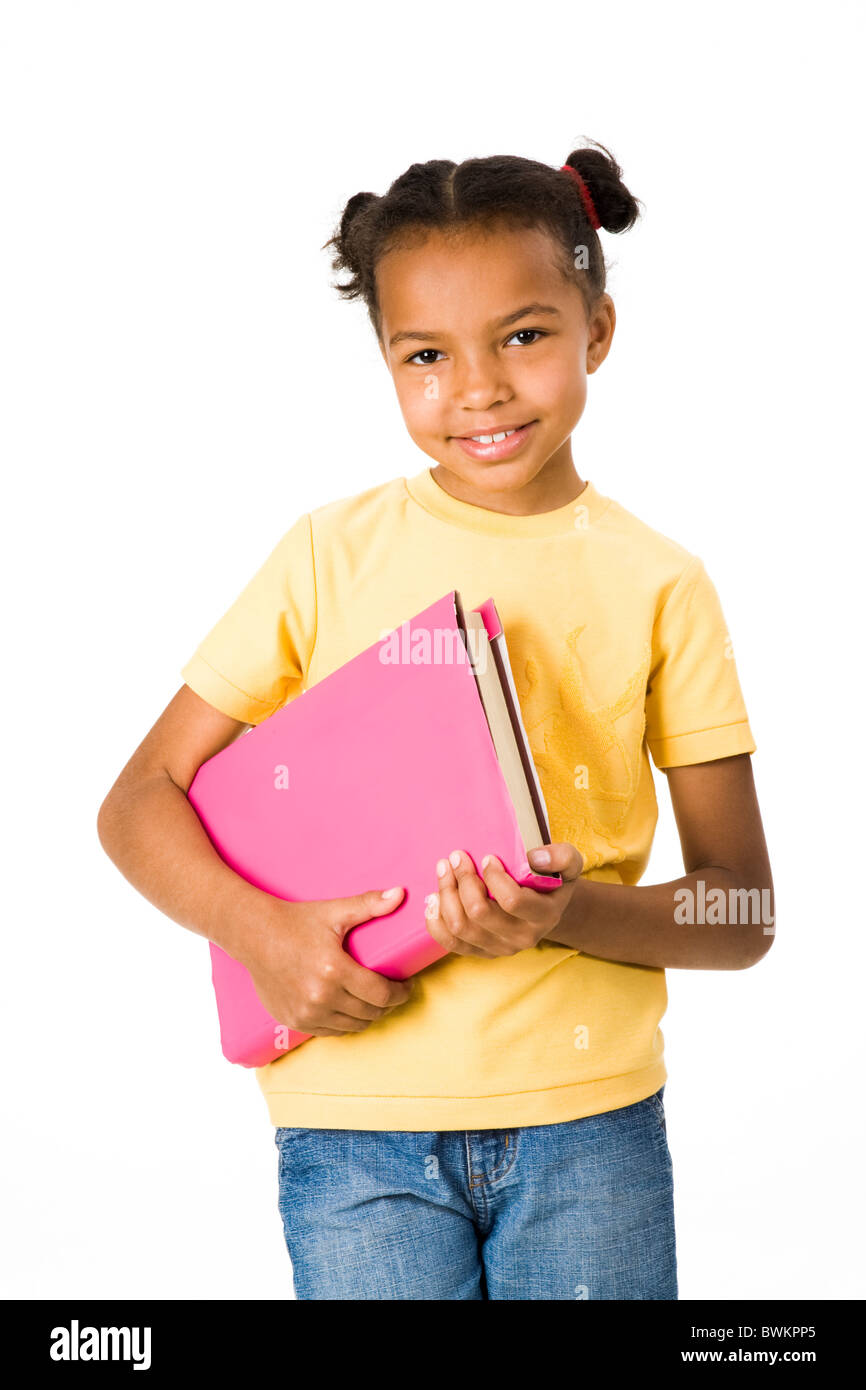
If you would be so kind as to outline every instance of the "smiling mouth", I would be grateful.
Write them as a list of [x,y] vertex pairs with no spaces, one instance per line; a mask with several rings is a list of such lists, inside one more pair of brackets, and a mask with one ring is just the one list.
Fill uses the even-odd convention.
[[455,438],[469,440],[479,443],[485,444],[498,443],[530,425],[536,422],[531,420],[520,425],[493,433],[487,433],[469,434],[461,436],[455,436]]

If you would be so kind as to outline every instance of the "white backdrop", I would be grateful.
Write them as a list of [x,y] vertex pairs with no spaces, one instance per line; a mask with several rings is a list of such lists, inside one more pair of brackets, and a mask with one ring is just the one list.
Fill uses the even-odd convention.
[[[666,1107],[675,1178],[681,1298],[862,1298],[863,916],[857,884],[863,781],[861,613],[863,260],[861,7],[855,4],[533,4],[326,6],[309,15],[286,3],[25,3],[3,6],[0,62],[2,302],[5,629],[3,1087],[4,1296],[36,1298],[290,1298],[292,1281],[277,1210],[277,1150],[256,1077],[221,1058],[206,941],[176,925],[136,894],[101,851],[94,828],[99,804],[122,765],[180,684],[180,666],[291,523],[305,510],[428,465],[407,434],[362,306],[339,301],[323,245],[346,198],[362,188],[380,192],[412,161],[514,152],[559,166],[585,135],[609,145],[646,212],[630,234],[603,237],[619,326],[572,443],[579,474],[703,559],[722,597],[756,742],[755,773],[776,882],[778,937],[768,957],[747,972],[668,971]],[[646,883],[684,872],[664,778],[657,776],[662,815]]]

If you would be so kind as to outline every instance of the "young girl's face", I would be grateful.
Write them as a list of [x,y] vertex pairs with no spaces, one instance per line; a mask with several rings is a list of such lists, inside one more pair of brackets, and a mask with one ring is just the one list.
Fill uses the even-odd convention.
[[[469,501],[513,493],[535,482],[532,495],[553,497],[577,477],[569,439],[585,407],[588,377],[606,357],[616,324],[612,300],[605,294],[589,319],[578,287],[566,281],[556,263],[554,243],[545,229],[467,231],[455,238],[433,231],[418,246],[389,252],[378,262],[376,274],[382,329],[380,347],[394,381],[402,414],[411,438],[449,474]],[[518,433],[502,442],[472,443],[470,437],[514,430]]]

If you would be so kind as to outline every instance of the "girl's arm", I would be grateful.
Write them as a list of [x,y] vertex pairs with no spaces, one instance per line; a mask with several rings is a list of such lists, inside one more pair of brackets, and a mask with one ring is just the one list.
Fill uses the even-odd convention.
[[186,685],[179,690],[120,773],[98,811],[97,828],[102,847],[132,885],[170,918],[197,934],[205,936],[234,955],[250,944],[261,924],[258,891],[230,869],[217,854],[185,794],[200,764],[228,745],[248,727],[209,705]]
[[353,926],[394,910],[401,898],[382,899],[381,891],[371,890],[344,898],[311,902],[286,902],[255,887],[223,862],[211,842],[186,794],[200,764],[232,742],[247,726],[212,707],[186,685],[179,690],[121,772],[99,810],[97,828],[102,847],[132,885],[174,921],[217,944],[248,968],[260,999],[277,1021],[320,1037],[360,1030],[410,998],[411,982],[393,981],[358,964],[341,946],[345,934]]
[[772,875],[755,788],[749,753],[710,762],[666,769],[687,875],[666,884],[627,886],[582,879],[549,939],[606,960],[661,968],[742,969],[754,964],[771,948],[775,918]]

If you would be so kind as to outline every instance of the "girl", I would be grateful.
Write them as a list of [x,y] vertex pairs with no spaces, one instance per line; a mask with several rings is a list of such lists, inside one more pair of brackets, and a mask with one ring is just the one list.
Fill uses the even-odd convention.
[[[592,375],[609,353],[616,323],[598,231],[623,232],[639,211],[609,150],[576,148],[560,168],[510,156],[414,164],[380,197],[366,191],[351,197],[330,242],[343,296],[364,299],[409,435],[435,465],[323,505],[298,518],[183,670],[184,683],[122,771],[99,812],[100,841],[122,872],[162,911],[243,961],[274,1018],[317,1039],[256,1070],[279,1150],[279,1207],[299,1299],[676,1299],[677,1289],[672,1174],[663,1107],[665,967],[736,970],[757,962],[773,941],[753,903],[768,901],[773,886],[750,763],[753,741],[718,598],[699,557],[649,527],[577,473],[570,446]],[[218,858],[184,793],[203,761],[453,587],[469,609],[492,594],[502,618],[526,729],[542,783],[554,842],[534,863],[564,877],[553,894],[518,887],[492,852],[479,866],[457,845],[431,846],[428,930],[450,954],[408,982],[392,981],[357,965],[340,944],[353,925],[393,910],[402,898],[382,883],[344,900],[285,903],[247,884]],[[657,811],[649,755],[668,778],[687,873],[671,883],[637,887],[649,855]],[[705,913],[707,902],[740,904],[740,911]],[[350,814],[333,840],[352,833]]]

